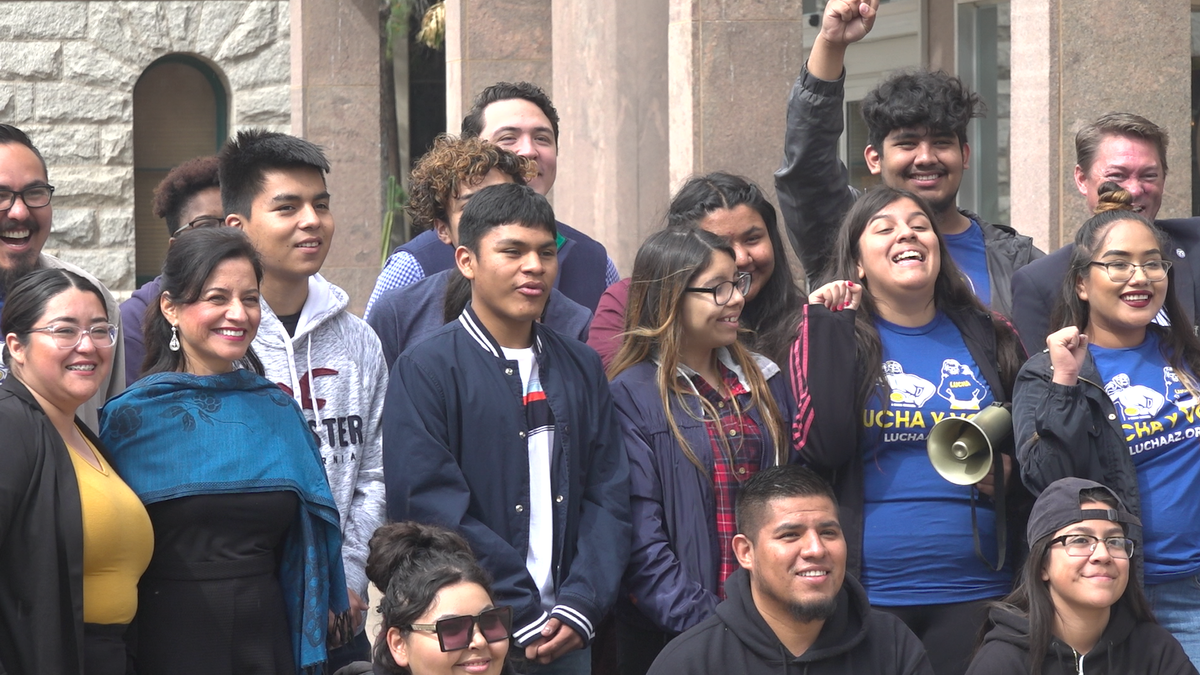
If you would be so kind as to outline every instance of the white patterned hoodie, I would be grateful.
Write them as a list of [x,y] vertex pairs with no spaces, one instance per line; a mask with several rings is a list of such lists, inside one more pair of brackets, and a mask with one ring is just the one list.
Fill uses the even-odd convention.
[[263,364],[266,376],[296,400],[317,437],[333,497],[338,507],[343,539],[342,555],[348,587],[366,599],[367,583],[365,571],[369,539],[386,518],[382,460],[381,418],[389,373],[377,335],[362,319],[346,311],[349,295],[317,274],[308,279],[308,295],[293,337],[289,335],[279,319],[263,299],[261,323],[252,347]]

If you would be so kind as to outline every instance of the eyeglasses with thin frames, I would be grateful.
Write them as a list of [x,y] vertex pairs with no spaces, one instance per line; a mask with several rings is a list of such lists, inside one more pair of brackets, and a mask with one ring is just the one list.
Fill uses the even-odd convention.
[[29,329],[31,333],[37,332],[48,333],[59,349],[74,349],[81,343],[84,335],[88,336],[94,346],[98,348],[104,348],[111,347],[115,342],[118,330],[114,324],[99,324],[86,329],[76,326],[59,324],[38,328]]
[[1116,559],[1127,559],[1132,556],[1135,544],[1132,539],[1125,537],[1116,537],[1100,538],[1085,534],[1069,534],[1060,536],[1050,540],[1051,545],[1062,543],[1065,548],[1068,556],[1075,557],[1090,557],[1094,552],[1098,543],[1103,542],[1110,556]]
[[473,639],[476,625],[486,641],[490,644],[511,638],[512,608],[507,605],[486,610],[474,616],[466,615],[442,618],[432,624],[410,624],[409,629],[422,632],[433,632],[437,634],[441,651],[446,652],[456,651],[468,648]]
[[737,274],[734,280],[721,282],[711,287],[685,287],[684,292],[703,293],[711,293],[715,303],[719,306],[723,306],[732,300],[735,288],[743,297],[749,292],[752,280],[751,274],[743,272]]
[[1106,271],[1110,280],[1115,283],[1123,283],[1129,281],[1133,276],[1134,270],[1140,268],[1143,274],[1148,281],[1154,282],[1161,281],[1166,278],[1168,272],[1172,265],[1172,261],[1162,260],[1156,260],[1140,264],[1124,261],[1113,261],[1107,262],[1093,261],[1089,263],[1090,266],[1103,267]]
[[47,184],[27,188],[22,191],[0,190],[0,211],[6,211],[12,208],[17,197],[21,198],[27,208],[41,208],[50,204],[55,187]]
[[194,229],[202,229],[223,226],[225,222],[223,218],[212,216],[201,216],[179,227],[175,232],[173,236],[177,237],[184,232]]

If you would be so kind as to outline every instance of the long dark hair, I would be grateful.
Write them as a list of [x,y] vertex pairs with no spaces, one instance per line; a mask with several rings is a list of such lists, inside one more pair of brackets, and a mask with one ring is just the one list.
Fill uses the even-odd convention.
[[[1078,297],[1077,286],[1092,268],[1091,264],[1108,235],[1115,225],[1122,222],[1140,223],[1150,231],[1164,257],[1172,248],[1169,237],[1152,221],[1139,213],[1132,211],[1133,196],[1112,181],[1101,184],[1096,214],[1082,225],[1076,233],[1074,248],[1069,265],[1068,273],[1064,278],[1059,301],[1051,317],[1051,326],[1055,329],[1073,325],[1084,331],[1090,322],[1090,304]],[[1181,384],[1191,393],[1200,395],[1200,384],[1195,380],[1200,371],[1200,339],[1196,335],[1175,291],[1175,268],[1168,271],[1167,290],[1163,307],[1170,322],[1170,328],[1151,323],[1146,330],[1155,332],[1160,338],[1160,350],[1179,378]]]
[[[28,345],[29,333],[45,312],[46,305],[55,297],[72,288],[91,293],[97,297],[107,319],[108,311],[104,296],[97,286],[77,273],[57,268],[41,268],[22,276],[7,293],[0,315],[0,327],[5,335],[14,333],[22,345]],[[11,356],[7,349],[3,349],[3,364],[10,366]]]
[[691,178],[677,191],[670,204],[667,217],[667,227],[691,227],[703,221],[706,216],[720,209],[732,210],[744,204],[754,210],[764,221],[774,257],[774,270],[754,300],[746,303],[741,318],[742,326],[750,330],[744,339],[749,347],[778,363],[784,363],[791,343],[795,336],[795,313],[805,302],[804,294],[794,279],[778,224],[777,212],[756,184],[743,177],[722,172],[715,172]]
[[[1048,582],[1042,581],[1041,575],[1046,563],[1049,548],[1054,537],[1053,532],[1033,543],[1024,565],[1019,572],[1015,588],[1006,598],[990,606],[1028,618],[1029,624],[1029,641],[1030,675],[1041,675],[1043,664],[1053,637],[1053,629],[1056,610],[1049,591]],[[1131,578],[1117,604],[1123,604],[1139,623],[1155,622],[1150,606],[1139,584]],[[1107,489],[1089,488],[1079,492],[1080,503],[1097,502],[1102,503],[1113,509],[1122,508]],[[981,640],[990,628],[990,622],[986,622],[980,634]],[[1133,566],[1131,560],[1130,573]]]
[[365,571],[368,578],[383,594],[379,609],[382,616],[381,633],[374,642],[373,663],[396,675],[411,675],[411,669],[397,665],[390,653],[386,636],[389,629],[396,628],[406,635],[410,632],[409,626],[427,611],[443,588],[463,582],[478,584],[491,596],[491,577],[475,560],[467,542],[458,534],[438,526],[410,521],[383,525],[375,531],[369,543],[370,550]]
[[[636,256],[625,319],[625,337],[608,370],[611,379],[631,366],[658,357],[656,378],[660,397],[668,423],[685,457],[707,476],[707,470],[681,432],[672,413],[671,399],[676,399],[683,410],[692,411],[684,397],[697,398],[705,419],[716,420],[721,417],[709,401],[681,384],[677,372],[680,349],[684,335],[682,309],[687,287],[693,284],[695,277],[711,264],[715,255],[734,257],[733,249],[723,238],[701,229],[676,227],[654,233],[640,247]],[[785,463],[788,444],[783,431],[782,418],[759,367],[747,349],[736,341],[728,347],[732,359],[742,370],[750,386],[751,408],[758,407],[776,452],[775,463]]]
[[[206,282],[218,265],[227,260],[242,259],[251,262],[257,281],[261,283],[263,271],[259,256],[247,236],[239,229],[231,227],[217,227],[191,231],[177,238],[169,248],[162,270],[161,289],[176,305],[189,305],[198,300]],[[147,308],[143,326],[146,354],[142,367],[143,375],[164,372],[176,372],[186,369],[186,356],[183,350],[173,351],[168,348],[172,333],[171,326],[162,313],[157,297]],[[265,370],[252,348],[248,348],[242,364],[261,375]]]
[[[942,233],[934,226],[940,257],[940,268],[934,285],[934,304],[941,311],[985,313],[991,317],[997,343],[997,366],[1005,391],[992,394],[1010,397],[1017,373],[1024,360],[1024,353],[1010,324],[1003,317],[991,312],[977,299],[949,254]],[[824,282],[860,279],[857,268],[861,257],[860,239],[872,217],[891,204],[902,199],[912,200],[933,224],[937,221],[926,200],[910,192],[881,185],[868,191],[856,202],[845,216],[835,237],[832,263],[827,270]],[[861,278],[864,290],[855,319],[855,329],[859,367],[857,398],[859,406],[864,405],[880,386],[886,391],[888,385],[883,373],[882,343],[874,322],[879,313],[867,280]],[[885,395],[881,397],[885,407],[889,398]]]

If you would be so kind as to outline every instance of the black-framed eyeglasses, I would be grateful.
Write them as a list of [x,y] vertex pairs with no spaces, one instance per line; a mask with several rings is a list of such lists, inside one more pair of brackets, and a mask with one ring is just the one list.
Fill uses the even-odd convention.
[[409,629],[416,631],[436,633],[442,652],[456,651],[468,648],[473,638],[476,625],[481,634],[489,644],[511,638],[512,610],[511,606],[502,606],[486,610],[475,616],[465,615],[443,618],[432,624],[410,624]]
[[200,216],[187,223],[183,224],[175,231],[174,236],[179,236],[180,234],[192,229],[200,229],[223,226],[225,222],[224,218],[213,216]]
[[724,306],[731,300],[735,289],[744,297],[751,287],[752,277],[750,273],[743,272],[736,275],[734,281],[725,281],[710,287],[686,287],[684,292],[703,293],[711,293],[715,303],[719,306]]
[[1116,537],[1100,538],[1085,534],[1067,534],[1050,540],[1051,545],[1061,543],[1066,549],[1067,555],[1073,557],[1090,557],[1094,552],[1098,543],[1102,541],[1111,557],[1118,559],[1128,559],[1132,556],[1135,544],[1132,539],[1125,537]]
[[1140,268],[1148,281],[1154,282],[1161,281],[1166,278],[1173,262],[1166,260],[1156,260],[1140,264],[1124,261],[1114,261],[1108,262],[1092,261],[1088,265],[1105,268],[1110,280],[1116,283],[1128,282],[1133,276],[1135,268]]
[[15,203],[16,198],[20,197],[27,208],[41,208],[50,204],[55,187],[47,184],[31,187],[22,191],[0,190],[0,211],[8,211]]
[[81,343],[83,336],[87,335],[94,345],[99,348],[111,347],[115,342],[118,330],[114,324],[98,324],[89,328],[62,324],[57,324],[44,327],[32,329],[28,332],[43,332],[49,334],[59,349],[73,349]]

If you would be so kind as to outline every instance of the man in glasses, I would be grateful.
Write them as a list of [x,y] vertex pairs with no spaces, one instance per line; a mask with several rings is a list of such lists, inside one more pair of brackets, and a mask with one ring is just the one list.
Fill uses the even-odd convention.
[[389,518],[442,524],[463,533],[483,566],[494,576],[493,594],[497,604],[514,606],[514,641],[528,661],[521,673],[590,673],[590,642],[601,619],[613,604],[629,554],[631,531],[628,466],[618,421],[598,354],[581,342],[561,335],[540,323],[558,268],[555,219],[550,204],[530,187],[505,182],[476,191],[463,210],[458,227],[457,268],[470,281],[470,300],[458,318],[401,354],[394,364],[384,406],[384,470]]
[[[156,217],[164,219],[172,242],[179,236],[196,229],[224,225],[224,214],[221,201],[218,174],[218,160],[215,155],[191,159],[172,169],[154,190],[153,212]],[[147,283],[132,294],[120,307],[121,319],[124,326],[125,372],[126,382],[131,383],[140,378],[145,354],[142,325],[147,307],[159,304],[161,275]]]
[[[111,293],[95,277],[78,267],[42,252],[52,225],[52,200],[54,188],[48,181],[48,170],[42,155],[23,131],[11,125],[0,123],[0,309],[7,290],[21,277],[38,268],[60,268],[79,274],[95,284],[104,295],[108,315],[120,331],[121,323],[117,304]],[[113,352],[112,369],[93,398],[78,409],[77,415],[94,431],[98,431],[98,409],[107,399],[123,391],[125,383],[123,346],[118,342]],[[0,365],[0,381],[8,374]]]
[[649,670],[649,675],[684,673],[691,675],[770,672],[851,673],[862,675],[934,675],[920,640],[895,616],[871,608],[861,584],[846,574],[847,544],[840,525],[836,500],[831,486],[810,469],[792,464],[761,471],[744,484],[736,503],[737,534],[733,540],[734,553],[740,566],[725,582],[726,599],[718,605],[714,614],[668,643]]

